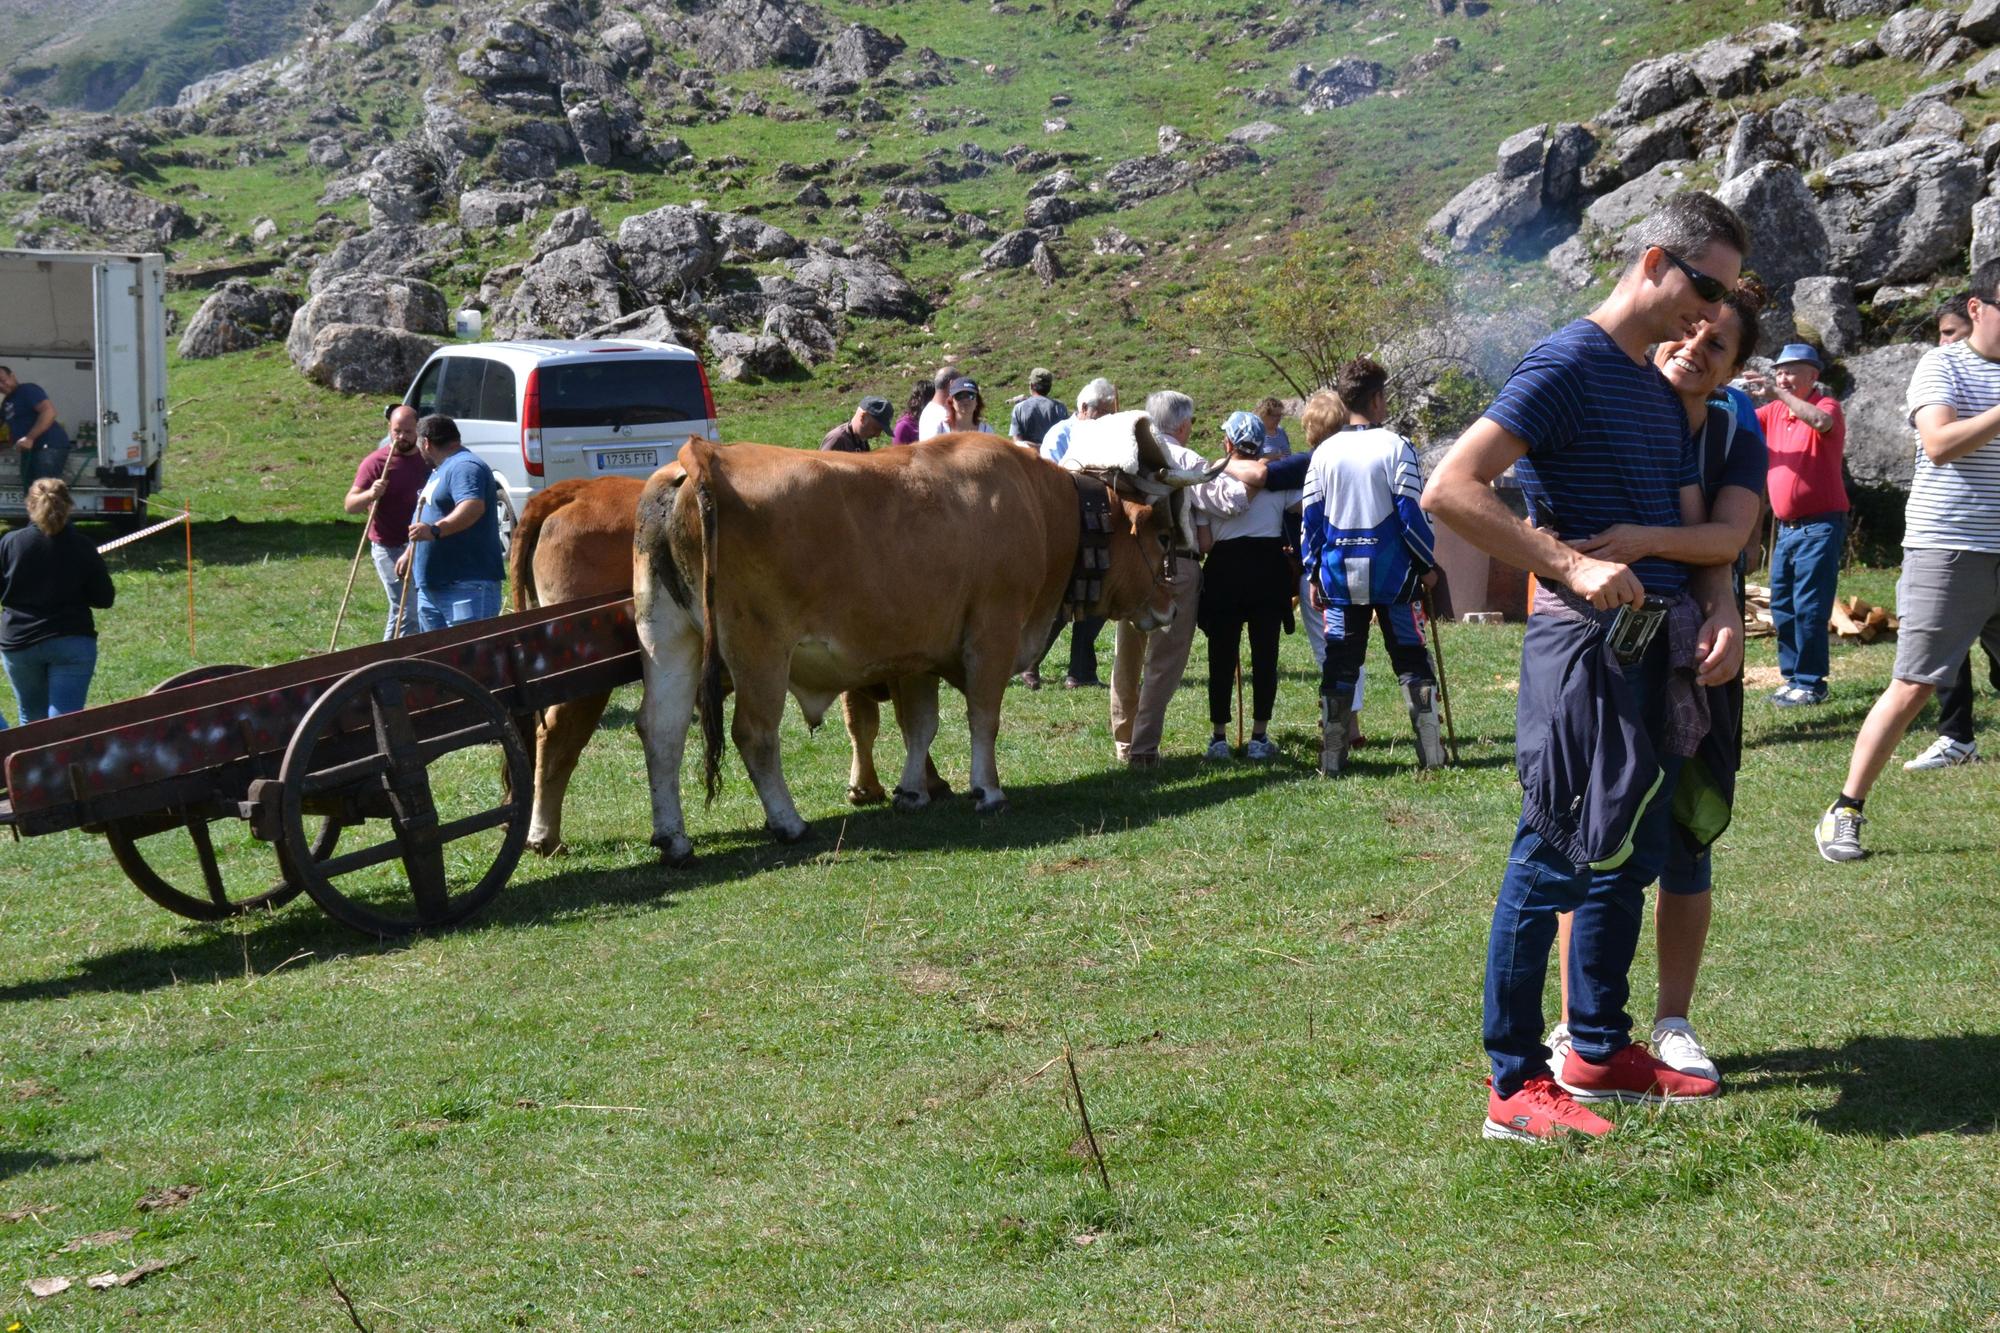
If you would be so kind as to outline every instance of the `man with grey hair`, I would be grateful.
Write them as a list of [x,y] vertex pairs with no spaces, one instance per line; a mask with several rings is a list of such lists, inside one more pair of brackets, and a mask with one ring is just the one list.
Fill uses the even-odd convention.
[[[1205,486],[1184,491],[1169,533],[1169,559],[1173,591],[1173,616],[1165,627],[1147,633],[1124,621],[1117,626],[1110,706],[1110,719],[1117,759],[1134,767],[1156,766],[1167,707],[1182,680],[1195,631],[1200,582],[1196,512]],[[1192,398],[1174,390],[1160,390],[1148,396],[1145,410],[1169,460],[1176,468],[1203,468],[1207,461],[1184,446],[1191,433],[1194,410]]]
[[952,388],[964,373],[957,367],[945,364],[933,374],[933,398],[920,412],[918,422],[918,440],[925,440],[947,432],[949,428]]
[[1066,451],[1071,432],[1077,420],[1092,420],[1119,411],[1117,390],[1110,380],[1098,376],[1086,383],[1078,395],[1076,415],[1059,420],[1042,437],[1039,454],[1048,461],[1060,463]]
[[1060,402],[1049,395],[1053,386],[1053,373],[1047,367],[1034,367],[1029,376],[1029,394],[1014,405],[1010,420],[1010,436],[1022,447],[1039,448],[1050,429],[1068,417],[1070,411]]

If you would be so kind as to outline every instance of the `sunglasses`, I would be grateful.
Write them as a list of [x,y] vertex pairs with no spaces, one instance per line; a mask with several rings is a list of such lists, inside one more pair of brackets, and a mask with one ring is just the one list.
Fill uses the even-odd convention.
[[1686,277],[1697,294],[1703,301],[1712,303],[1720,302],[1728,295],[1730,288],[1714,277],[1693,267],[1672,252],[1662,248],[1662,252],[1675,267]]

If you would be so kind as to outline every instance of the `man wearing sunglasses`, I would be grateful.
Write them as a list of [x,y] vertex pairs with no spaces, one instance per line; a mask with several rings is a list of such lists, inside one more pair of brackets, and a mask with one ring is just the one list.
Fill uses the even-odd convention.
[[[1736,282],[1749,241],[1740,218],[1708,194],[1679,194],[1627,232],[1627,267],[1612,293],[1589,315],[1552,335],[1523,358],[1499,396],[1442,460],[1426,487],[1423,507],[1496,559],[1537,574],[1541,586],[1524,641],[1517,723],[1517,767],[1525,798],[1490,929],[1483,1038],[1493,1070],[1484,1137],[1534,1143],[1570,1134],[1603,1135],[1613,1126],[1578,1102],[1654,1102],[1715,1096],[1717,1082],[1676,1071],[1631,1041],[1628,976],[1641,924],[1644,888],[1659,875],[1671,834],[1672,795],[1682,757],[1701,736],[1676,704],[1687,692],[1670,668],[1670,652],[1691,663],[1703,684],[1733,676],[1741,658],[1741,625],[1726,565],[1700,571],[1655,557],[1624,564],[1585,556],[1572,545],[1620,521],[1675,526],[1707,517],[1684,406],[1646,356],[1651,343],[1689,338]],[[1542,994],[1559,912],[1574,912],[1569,1020],[1572,1044],[1557,1071],[1542,1040]],[[1619,607],[1667,624],[1629,661],[1615,660],[1606,645]],[[1511,466],[1528,497],[1533,523],[1516,518],[1490,485]]]

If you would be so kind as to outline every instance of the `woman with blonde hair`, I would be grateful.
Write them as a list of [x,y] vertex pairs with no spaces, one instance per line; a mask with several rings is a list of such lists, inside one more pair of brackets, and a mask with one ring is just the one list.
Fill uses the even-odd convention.
[[73,501],[65,481],[44,477],[29,487],[26,505],[32,525],[0,537],[0,657],[14,692],[24,724],[84,708],[97,657],[97,640],[92,610],[112,607],[116,593],[106,566],[93,544],[69,524]]

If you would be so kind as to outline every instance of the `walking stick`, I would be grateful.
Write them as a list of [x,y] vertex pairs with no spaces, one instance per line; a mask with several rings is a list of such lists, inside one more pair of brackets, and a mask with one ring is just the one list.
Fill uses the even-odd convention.
[[368,533],[378,500],[370,503],[364,522],[362,535],[350,565],[350,569],[327,651],[330,653],[334,651],[357,573],[360,560],[369,543]]
[[1441,636],[1430,590],[1426,588],[1421,591],[1421,602],[1428,626],[1436,659],[1439,696],[1443,711],[1452,763],[1460,763],[1441,645]]

